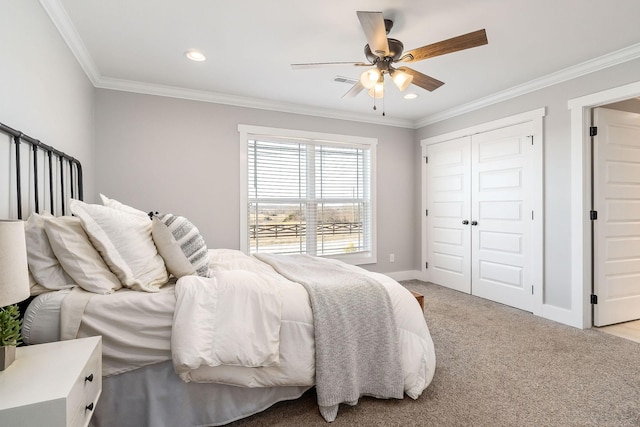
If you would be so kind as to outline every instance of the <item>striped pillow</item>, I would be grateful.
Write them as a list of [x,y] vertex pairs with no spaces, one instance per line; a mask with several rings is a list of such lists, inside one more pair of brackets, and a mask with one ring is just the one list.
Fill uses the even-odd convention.
[[169,272],[177,278],[188,275],[196,275],[209,278],[209,256],[206,244],[198,229],[189,221],[183,217],[170,214],[162,214],[154,213],[152,223],[152,236],[159,253],[164,260]]

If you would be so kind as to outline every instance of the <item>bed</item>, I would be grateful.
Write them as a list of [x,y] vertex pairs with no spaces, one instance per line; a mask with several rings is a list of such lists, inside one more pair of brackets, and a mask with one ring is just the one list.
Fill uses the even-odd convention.
[[[33,296],[24,313],[23,335],[26,345],[96,335],[103,336],[103,391],[91,422],[96,426],[191,426],[222,425],[257,413],[280,401],[298,398],[311,387],[317,387],[319,413],[329,422],[336,418],[340,403],[355,404],[361,395],[385,398],[418,397],[431,382],[435,368],[435,353],[422,310],[410,292],[389,277],[337,261],[304,256],[248,255],[233,249],[208,248],[196,228],[186,218],[170,214],[146,213],[101,194],[101,204],[83,203],[81,187],[82,174],[79,162],[64,157],[55,171],[50,160],[48,182],[67,183],[68,192],[49,184],[49,197],[37,194],[39,178],[29,178],[30,201],[17,193],[18,218],[24,217]],[[38,150],[51,148],[3,125],[19,153],[19,141],[36,141],[28,162],[38,164]],[[58,215],[39,209],[43,204]],[[16,181],[21,182],[22,172],[16,172]],[[46,203],[31,203],[42,198]]]

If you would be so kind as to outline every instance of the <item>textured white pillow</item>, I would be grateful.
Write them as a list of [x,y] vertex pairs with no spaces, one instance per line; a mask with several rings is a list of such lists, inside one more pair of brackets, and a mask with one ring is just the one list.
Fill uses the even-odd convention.
[[124,286],[136,290],[155,292],[169,279],[163,260],[158,253],[151,236],[151,219],[100,205],[88,204],[72,199],[70,203],[70,208],[74,215],[80,218],[83,226],[95,248],[99,251],[102,257]]
[[149,215],[141,210],[137,209],[122,203],[114,199],[111,199],[104,195],[100,193],[100,197],[102,201],[103,205],[114,209],[119,210],[135,215],[149,219]]
[[178,278],[188,275],[196,275],[209,278],[209,256],[206,244],[198,229],[189,221],[183,217],[170,214],[155,214],[152,223],[152,236],[158,250],[165,262],[169,272]]
[[109,294],[122,287],[117,277],[111,272],[99,253],[93,246],[83,228],[80,219],[75,217],[66,216],[55,218],[48,218],[45,222],[45,229],[54,253],[66,271],[80,287],[89,292],[101,294]]
[[51,214],[44,212],[41,215],[36,213],[31,214],[28,220],[25,224],[25,230],[27,253],[27,258],[30,271],[37,283],[41,286],[51,290],[57,290],[70,288],[75,285],[73,280],[65,271],[53,251],[44,227],[46,218],[54,218]]

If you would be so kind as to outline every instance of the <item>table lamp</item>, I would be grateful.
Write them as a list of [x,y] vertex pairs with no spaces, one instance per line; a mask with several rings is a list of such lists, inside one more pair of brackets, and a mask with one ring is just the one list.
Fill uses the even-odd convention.
[[20,338],[19,331],[20,324],[17,313],[17,307],[12,305],[28,298],[30,294],[25,233],[24,222],[20,220],[0,220],[0,371],[8,368],[15,359],[15,348]]

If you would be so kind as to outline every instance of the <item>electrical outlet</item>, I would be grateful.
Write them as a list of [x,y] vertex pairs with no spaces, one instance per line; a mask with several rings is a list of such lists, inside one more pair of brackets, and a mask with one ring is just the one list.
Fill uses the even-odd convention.
[[395,262],[395,256],[392,252],[389,256],[389,260],[391,263]]

